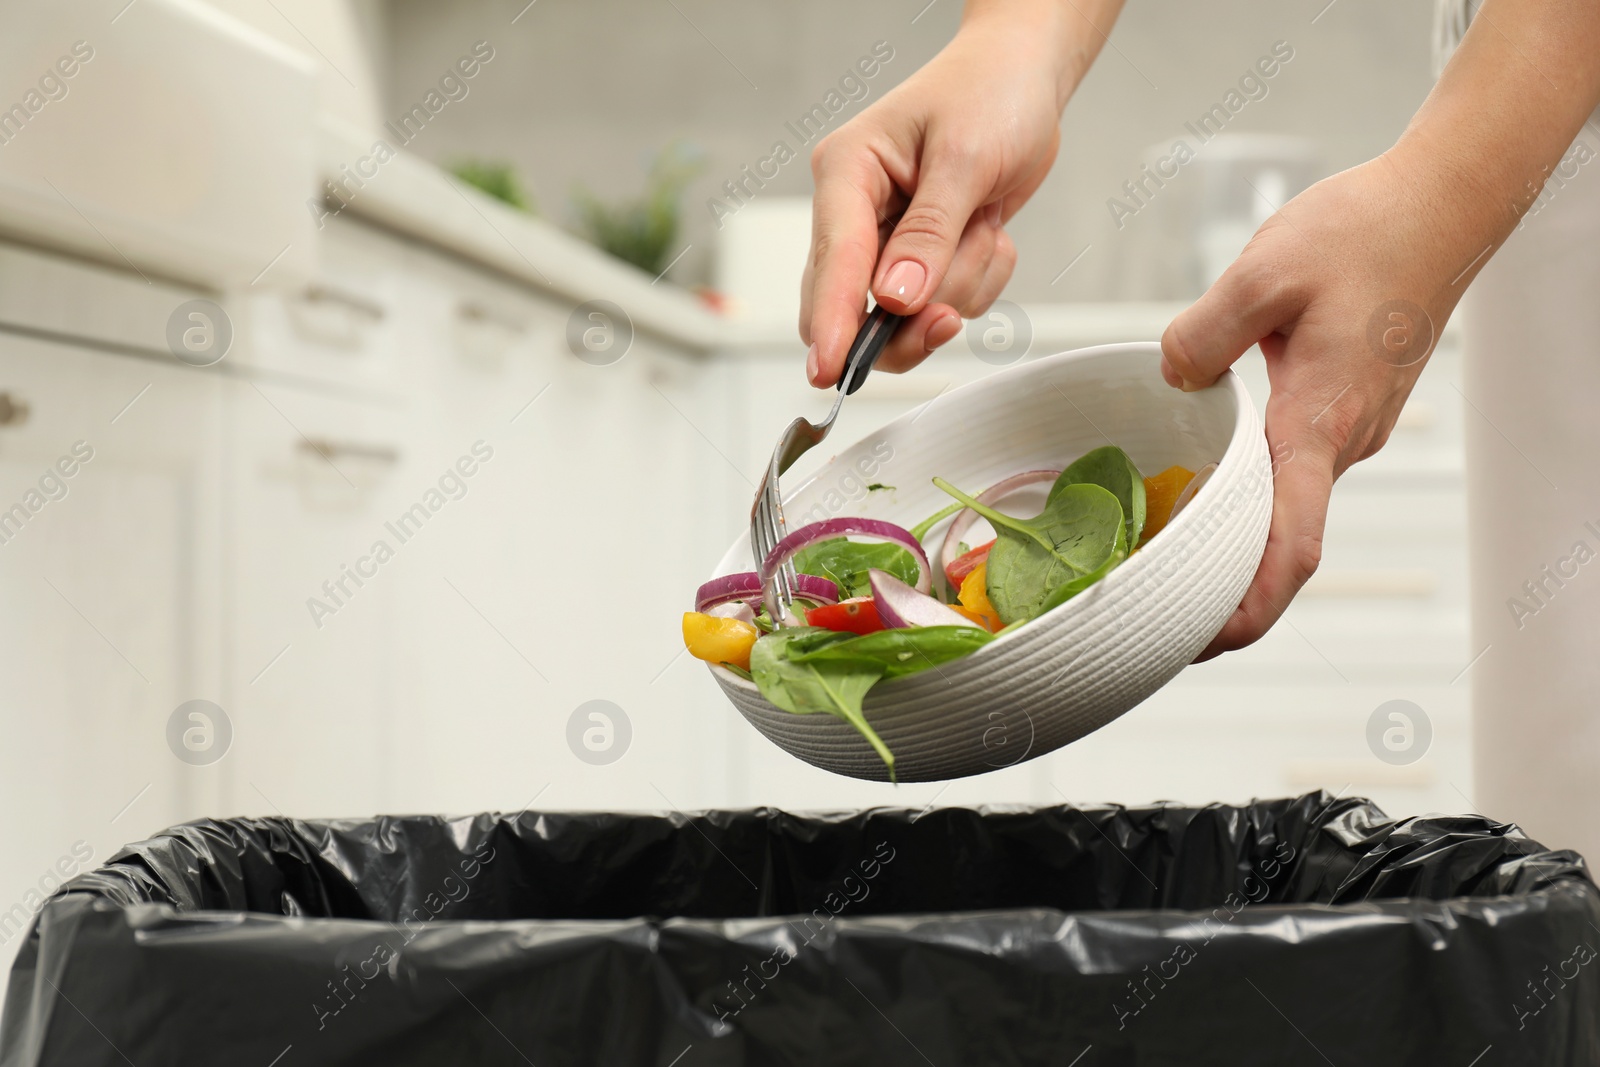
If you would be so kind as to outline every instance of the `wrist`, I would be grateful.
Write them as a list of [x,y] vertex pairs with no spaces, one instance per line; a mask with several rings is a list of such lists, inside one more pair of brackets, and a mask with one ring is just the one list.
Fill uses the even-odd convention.
[[1045,73],[1054,85],[1058,113],[1062,111],[1105,42],[1122,4],[1120,0],[991,0],[967,0],[959,35],[985,37],[990,48],[1000,53],[998,60]]
[[1481,153],[1464,156],[1451,149],[1459,142],[1452,138],[1436,136],[1433,130],[1411,128],[1383,155],[1402,179],[1416,207],[1430,221],[1430,229],[1438,230],[1454,244],[1473,248],[1473,254],[1506,238],[1520,218],[1517,201],[1518,186],[1524,184],[1515,171],[1497,173],[1487,167]]
[[1482,162],[1451,151],[1452,140],[1436,138],[1428,131],[1412,128],[1383,157],[1391,173],[1398,176],[1406,208],[1415,220],[1411,252],[1415,264],[1429,264],[1437,275],[1431,279],[1438,287],[1433,296],[1448,313],[1522,216],[1515,198],[1514,173],[1491,173]]
[[[1592,61],[1600,34],[1600,9],[1590,2],[1516,6],[1508,0],[1486,0],[1476,20],[1495,30],[1469,33],[1388,157],[1422,189],[1423,203],[1433,216],[1446,215],[1445,225],[1471,247],[1471,257],[1498,246],[1518,225],[1564,157],[1600,97],[1600,67]],[[1482,262],[1464,273],[1457,291],[1468,283]],[[1560,72],[1560,87],[1545,71]]]

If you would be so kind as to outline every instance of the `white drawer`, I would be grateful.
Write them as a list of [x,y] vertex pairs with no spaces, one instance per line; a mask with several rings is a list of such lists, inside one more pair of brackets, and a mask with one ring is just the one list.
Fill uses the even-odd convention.
[[408,329],[408,286],[405,273],[406,245],[358,222],[334,218],[322,233],[321,261],[314,280],[307,285],[279,292],[246,289],[222,298],[223,309],[236,318],[234,325],[240,340],[237,363],[303,384],[333,385],[372,394],[397,395],[405,389],[408,368],[400,360],[402,340]]
[[179,306],[202,295],[200,291],[160,282],[147,282],[132,272],[88,264],[62,255],[0,242],[0,325],[14,333],[51,341],[79,342],[104,351],[152,358],[178,366],[167,345],[168,321]]

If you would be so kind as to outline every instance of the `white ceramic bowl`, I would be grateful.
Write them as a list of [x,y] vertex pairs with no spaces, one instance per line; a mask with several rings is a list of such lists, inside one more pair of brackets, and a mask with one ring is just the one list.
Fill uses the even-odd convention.
[[[1261,422],[1241,380],[1231,372],[1210,389],[1185,394],[1166,385],[1159,374],[1159,345],[1139,343],[1097,347],[1033,360],[950,392],[840,452],[784,500],[789,529],[830,516],[865,516],[913,526],[951,501],[930,482],[937,475],[974,493],[1019,470],[1062,467],[1090,449],[1109,443],[1122,447],[1146,476],[1178,464],[1194,471],[1214,461],[1219,467],[1188,507],[1138,552],[1089,590],[966,657],[874,688],[864,704],[865,714],[895,755],[899,781],[933,781],[982,773],[1049,752],[1086,735],[1139,704],[1178,674],[1223,626],[1247,590],[1265,547],[1272,505],[1272,470]],[[768,703],[753,684],[713,666],[715,678],[746,719],[781,748],[818,767],[863,780],[888,780],[887,768],[855,729],[830,714],[791,714]],[[742,537],[720,562],[717,575],[753,569],[748,539]],[[895,487],[868,492],[871,482]]]

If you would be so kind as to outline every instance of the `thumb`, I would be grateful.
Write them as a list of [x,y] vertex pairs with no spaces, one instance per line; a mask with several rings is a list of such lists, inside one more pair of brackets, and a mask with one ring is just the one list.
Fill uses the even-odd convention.
[[987,174],[979,174],[979,163],[965,151],[930,151],[925,156],[912,199],[879,257],[879,266],[872,291],[877,302],[900,315],[912,314],[923,308],[944,281],[967,223],[982,205],[992,184]]
[[1303,309],[1304,301],[1293,288],[1255,268],[1245,254],[1224,273],[1199,300],[1178,315],[1169,325],[1162,337],[1162,373],[1169,384],[1189,392],[1212,384],[1251,347],[1294,320]]

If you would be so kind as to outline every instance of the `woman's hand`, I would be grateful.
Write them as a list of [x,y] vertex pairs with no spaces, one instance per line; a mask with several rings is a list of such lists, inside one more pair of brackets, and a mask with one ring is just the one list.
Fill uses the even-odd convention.
[[1162,338],[1163,374],[1172,386],[1191,390],[1209,384],[1259,341],[1272,387],[1266,408],[1266,433],[1273,457],[1275,494],[1269,540],[1254,581],[1240,606],[1200,659],[1252,644],[1270,628],[1318,567],[1331,485],[1347,468],[1381,449],[1469,278],[1491,251],[1450,202],[1465,192],[1429,190],[1399,152],[1393,152],[1319,183],[1285,205],[1263,225],[1240,256],[1202,298],[1173,321]]
[[904,372],[960,332],[962,318],[986,311],[1010,278],[1017,252],[1002,226],[1041,185],[1057,153],[1061,109],[1109,30],[1122,0],[1008,0],[970,3],[961,30],[944,50],[889,94],[818,144],[811,158],[816,185],[812,244],[802,286],[800,337],[809,344],[807,377],[818,388],[833,385],[865,312],[868,287],[879,304],[909,317],[879,361],[879,368]]
[[1265,425],[1274,456],[1275,498],[1267,550],[1244,601],[1201,659],[1253,643],[1273,624],[1318,566],[1331,483],[1351,465],[1381,449],[1435,341],[1466,287],[1509,234],[1600,99],[1600,8],[1588,0],[1552,0],[1540,5],[1484,0],[1459,50],[1395,147],[1372,162],[1327,179],[1281,208],[1205,296],[1171,323],[1163,338],[1164,372],[1173,386],[1194,388],[1209,383],[1259,340],[1272,384]]

